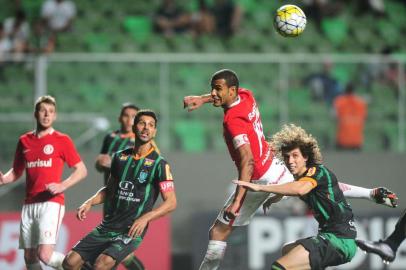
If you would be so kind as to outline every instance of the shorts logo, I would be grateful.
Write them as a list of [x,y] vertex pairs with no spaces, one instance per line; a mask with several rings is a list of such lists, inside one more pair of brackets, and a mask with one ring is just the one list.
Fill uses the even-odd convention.
[[144,164],[144,166],[149,167],[150,167],[154,164],[155,160],[150,159],[146,158]]
[[45,231],[44,234],[46,238],[50,238],[52,235],[53,234],[49,231]]
[[307,173],[306,176],[313,176],[314,175],[316,171],[316,167],[313,167],[309,168]]
[[149,173],[145,171],[141,171],[138,178],[139,183],[144,183],[146,181],[148,174]]
[[44,146],[43,151],[45,154],[49,155],[53,153],[54,151],[54,147],[50,144],[48,144]]
[[120,188],[123,190],[129,190],[129,191],[133,190],[134,186],[135,185],[131,182],[127,181],[123,181],[119,183]]

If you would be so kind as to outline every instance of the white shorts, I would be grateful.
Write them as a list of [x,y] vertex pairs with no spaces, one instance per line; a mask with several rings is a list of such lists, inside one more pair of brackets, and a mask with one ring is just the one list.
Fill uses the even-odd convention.
[[[233,220],[224,220],[224,210],[232,203],[234,196],[235,190],[227,200],[223,208],[220,212],[217,218],[220,222],[234,226],[245,226],[249,224],[257,209],[270,197],[275,196],[275,194],[266,192],[254,192],[248,191],[242,201],[242,205],[239,211],[239,215]],[[276,158],[274,158],[270,167],[268,170],[259,180],[255,181],[256,184],[268,185],[269,184],[280,184],[294,181],[294,178],[282,161]]]
[[55,202],[43,202],[37,203],[23,205],[21,216],[20,230],[19,247],[20,249],[31,248],[35,248],[41,244],[56,244],[57,237],[59,230],[65,211],[65,206]]

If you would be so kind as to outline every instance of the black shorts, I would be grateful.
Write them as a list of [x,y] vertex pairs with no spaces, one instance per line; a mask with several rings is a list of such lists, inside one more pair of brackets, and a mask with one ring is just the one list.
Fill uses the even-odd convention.
[[76,244],[72,249],[80,255],[84,261],[90,263],[92,266],[100,254],[104,254],[109,256],[116,260],[116,267],[126,256],[135,251],[142,241],[142,237],[138,237],[134,239],[125,234],[118,233],[114,232],[106,232],[96,228]]
[[295,243],[302,245],[309,253],[310,266],[312,270],[320,270],[324,269],[329,266],[334,266],[347,263],[354,257],[357,249],[354,239],[344,239],[336,237],[332,234],[326,233],[328,234],[319,234],[316,236],[297,240]]

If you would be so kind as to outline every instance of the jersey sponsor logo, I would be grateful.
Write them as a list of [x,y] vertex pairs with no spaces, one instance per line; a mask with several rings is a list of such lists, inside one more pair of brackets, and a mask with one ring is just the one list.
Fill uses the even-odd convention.
[[142,170],[139,175],[138,179],[139,183],[144,183],[146,180],[148,176],[148,172]]
[[166,176],[167,180],[173,180],[173,178],[169,164],[166,164],[165,167]]
[[161,192],[165,192],[174,191],[174,184],[172,180],[166,180],[168,181],[164,181],[159,183]]
[[144,164],[144,166],[149,167],[151,167],[155,162],[155,160],[150,159],[146,158]]
[[119,183],[120,190],[118,192],[118,198],[119,200],[123,200],[131,202],[139,202],[142,201],[138,198],[136,198],[134,193],[132,192],[135,187],[134,183],[133,183],[129,181],[123,181]]
[[242,134],[235,136],[232,141],[233,141],[234,148],[236,149],[241,146],[245,144],[248,144],[249,142],[249,140],[247,134]]
[[131,182],[127,181],[123,181],[119,183],[120,188],[123,190],[127,190],[132,191],[134,188],[134,184]]
[[309,168],[307,173],[306,176],[313,176],[314,175],[316,171],[316,167],[313,167]]
[[47,159],[49,160],[44,160],[38,159],[35,161],[31,161],[26,163],[26,167],[28,168],[45,167],[52,167],[52,158]]
[[50,144],[48,144],[44,146],[43,151],[46,155],[49,155],[53,153],[54,151],[54,147]]

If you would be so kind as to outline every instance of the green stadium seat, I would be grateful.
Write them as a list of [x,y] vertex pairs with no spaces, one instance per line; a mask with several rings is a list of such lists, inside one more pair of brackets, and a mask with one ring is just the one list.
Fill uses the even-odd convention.
[[139,43],[142,44],[146,43],[150,37],[152,33],[152,23],[150,17],[146,16],[128,16],[124,18],[123,25],[124,29],[128,32],[134,41]]
[[381,20],[383,19],[379,20],[377,24],[379,33],[380,33],[381,39],[384,40],[387,45],[397,46],[400,42],[401,44],[399,32],[400,34],[400,28],[401,27],[396,24],[392,23],[387,20]]
[[188,152],[201,152],[207,150],[207,146],[206,129],[202,121],[196,120],[190,120],[186,119],[184,120],[180,120],[175,123],[175,133],[180,140],[180,144],[183,151]]
[[328,18],[323,18],[321,25],[323,32],[330,42],[332,42],[335,46],[340,45],[344,42],[345,42],[348,34],[348,26],[346,21],[345,19],[336,17],[337,18],[332,18],[326,17]]
[[85,43],[89,51],[94,52],[111,52],[112,50],[112,41],[109,36],[109,35],[102,33],[96,34],[90,33],[92,34],[87,34],[85,37]]

